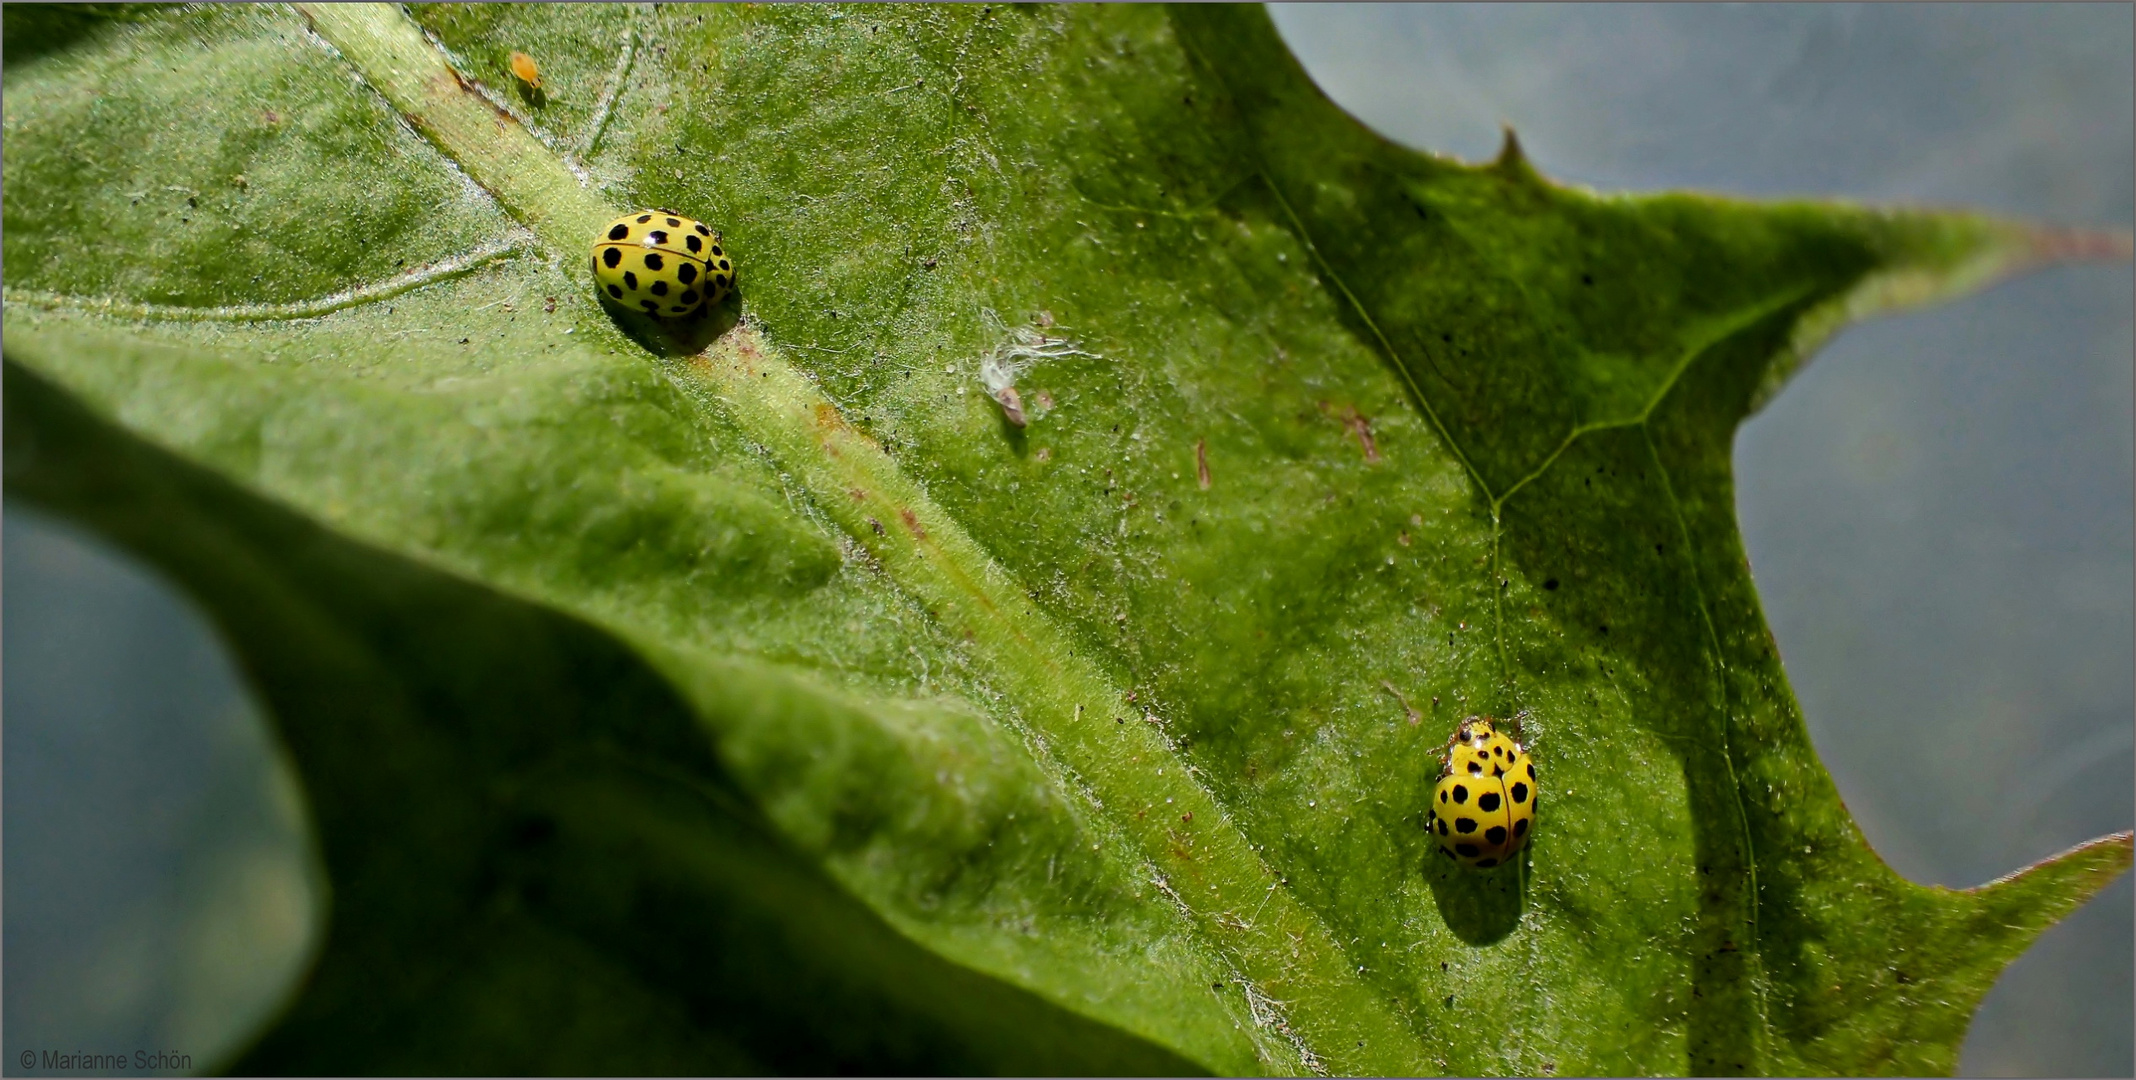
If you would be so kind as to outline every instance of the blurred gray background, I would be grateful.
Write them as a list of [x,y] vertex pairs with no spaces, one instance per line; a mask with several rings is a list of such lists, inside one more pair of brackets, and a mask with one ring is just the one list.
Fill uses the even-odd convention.
[[[1740,436],[1739,507],[1757,581],[1817,745],[1874,846],[1913,880],[1970,887],[2092,836],[2129,826],[2136,813],[2132,430],[2131,270],[2123,265],[2057,268],[1943,308],[1847,330]],[[1546,175],[1607,190],[1691,188],[1746,195],[1829,195],[1876,201],[1970,205],[2049,222],[2126,228],[2132,223],[2136,24],[2129,5],[1277,6],[1276,23],[1323,88],[1367,123],[1402,143],[1476,160],[1491,157],[1508,122]],[[193,608],[143,568],[93,538],[10,500],[5,508],[0,703],[4,711],[5,1071],[19,1075],[23,1048],[168,1048],[207,1069],[265,1015],[303,964],[318,901],[297,796],[228,658]],[[1989,998],[1966,1045],[1961,1070],[1981,1075],[2132,1075],[2133,888],[2125,878],[2015,964]]]

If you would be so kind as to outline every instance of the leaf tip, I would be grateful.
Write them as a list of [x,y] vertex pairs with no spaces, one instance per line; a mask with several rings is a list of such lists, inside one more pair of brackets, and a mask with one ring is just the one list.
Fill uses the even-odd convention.
[[1988,899],[2013,901],[2039,920],[2040,927],[2053,923],[2091,898],[2136,863],[2136,833],[2124,830],[2089,840],[1965,892]]
[[1545,182],[1528,159],[1519,137],[1510,123],[1500,122],[1503,137],[1500,151],[1489,167],[1493,171],[1509,179],[1538,184]]
[[2024,261],[2033,264],[2096,261],[2126,261],[2136,256],[2136,235],[2127,230],[2105,230],[2040,227],[2025,230]]
[[1501,149],[1494,163],[1495,167],[1502,169],[1513,169],[1526,164],[1526,157],[1522,146],[1515,130],[1510,123],[1501,122],[1502,138]]

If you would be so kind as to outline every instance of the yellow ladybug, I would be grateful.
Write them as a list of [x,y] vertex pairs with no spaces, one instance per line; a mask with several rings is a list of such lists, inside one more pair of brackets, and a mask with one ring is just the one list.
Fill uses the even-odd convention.
[[613,221],[593,243],[592,270],[600,292],[610,302],[655,316],[680,317],[698,310],[701,304],[716,303],[731,287],[734,276],[733,264],[722,248],[721,236],[699,221],[663,210],[643,210]]
[[1435,790],[1427,826],[1443,854],[1472,869],[1489,869],[1508,861],[1524,845],[1532,828],[1538,791],[1533,763],[1520,743],[1498,731],[1489,718],[1471,718],[1463,723],[1450,741]]

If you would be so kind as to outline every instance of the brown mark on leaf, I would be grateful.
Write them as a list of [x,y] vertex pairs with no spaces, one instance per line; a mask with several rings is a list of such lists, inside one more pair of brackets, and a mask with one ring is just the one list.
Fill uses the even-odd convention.
[[1197,440],[1195,445],[1197,480],[1199,488],[1205,491],[1210,489],[1212,481],[1211,474],[1207,458],[1206,440]]
[[991,396],[1002,410],[1006,421],[1021,429],[1027,425],[1027,418],[1023,410],[1021,398],[1015,386],[1005,386],[991,392]]
[[1319,407],[1322,413],[1338,420],[1356,436],[1364,452],[1367,463],[1378,463],[1381,459],[1376,443],[1371,431],[1369,419],[1357,411],[1354,405],[1345,404],[1338,409],[1328,401],[1320,401]]
[[866,520],[874,533],[879,536],[884,535],[885,529],[878,519],[871,517]]
[[1418,725],[1421,720],[1421,715],[1409,704],[1401,693],[1388,681],[1383,680],[1381,684],[1383,688],[1397,700],[1406,714],[1408,723],[1413,726]]
[[857,502],[865,502],[869,494],[864,489],[856,488],[850,488],[849,495]]
[[826,431],[839,431],[849,427],[834,405],[824,402],[818,402],[812,406],[812,416],[817,428]]
[[1376,463],[1381,460],[1370,426],[1370,420],[1353,410],[1346,420],[1360,442],[1367,462]]
[[917,539],[925,539],[926,533],[911,509],[906,507],[899,507],[899,515],[910,533]]

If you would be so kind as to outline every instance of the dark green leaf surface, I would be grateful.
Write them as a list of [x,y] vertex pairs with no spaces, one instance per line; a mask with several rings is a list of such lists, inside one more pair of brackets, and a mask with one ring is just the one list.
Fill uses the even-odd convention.
[[[288,1012],[239,1066],[257,1071],[1148,1071],[1567,1074],[1948,1072],[1972,1009],[2005,962],[2129,863],[2125,834],[1978,891],[1912,886],[1869,851],[1810,749],[1744,567],[1727,467],[1733,429],[1831,329],[2088,244],[1974,218],[1680,197],[1605,198],[1549,185],[1516,152],[1477,168],[1392,147],[1327,104],[1251,9],[421,7],[416,9],[213,9],[8,21],[5,214],[8,483],[160,563],[216,613],[299,762],[335,893],[325,952]],[[591,297],[580,258],[604,214],[665,205],[721,227],[742,271],[740,294],[694,331],[615,321]],[[1438,747],[1464,715],[1520,713],[1543,781],[1537,836],[1520,865],[1470,874],[1437,857],[1421,830]],[[1028,427],[1010,425],[982,382],[1016,358]],[[524,94],[504,74],[512,50],[536,56],[545,88]]]

